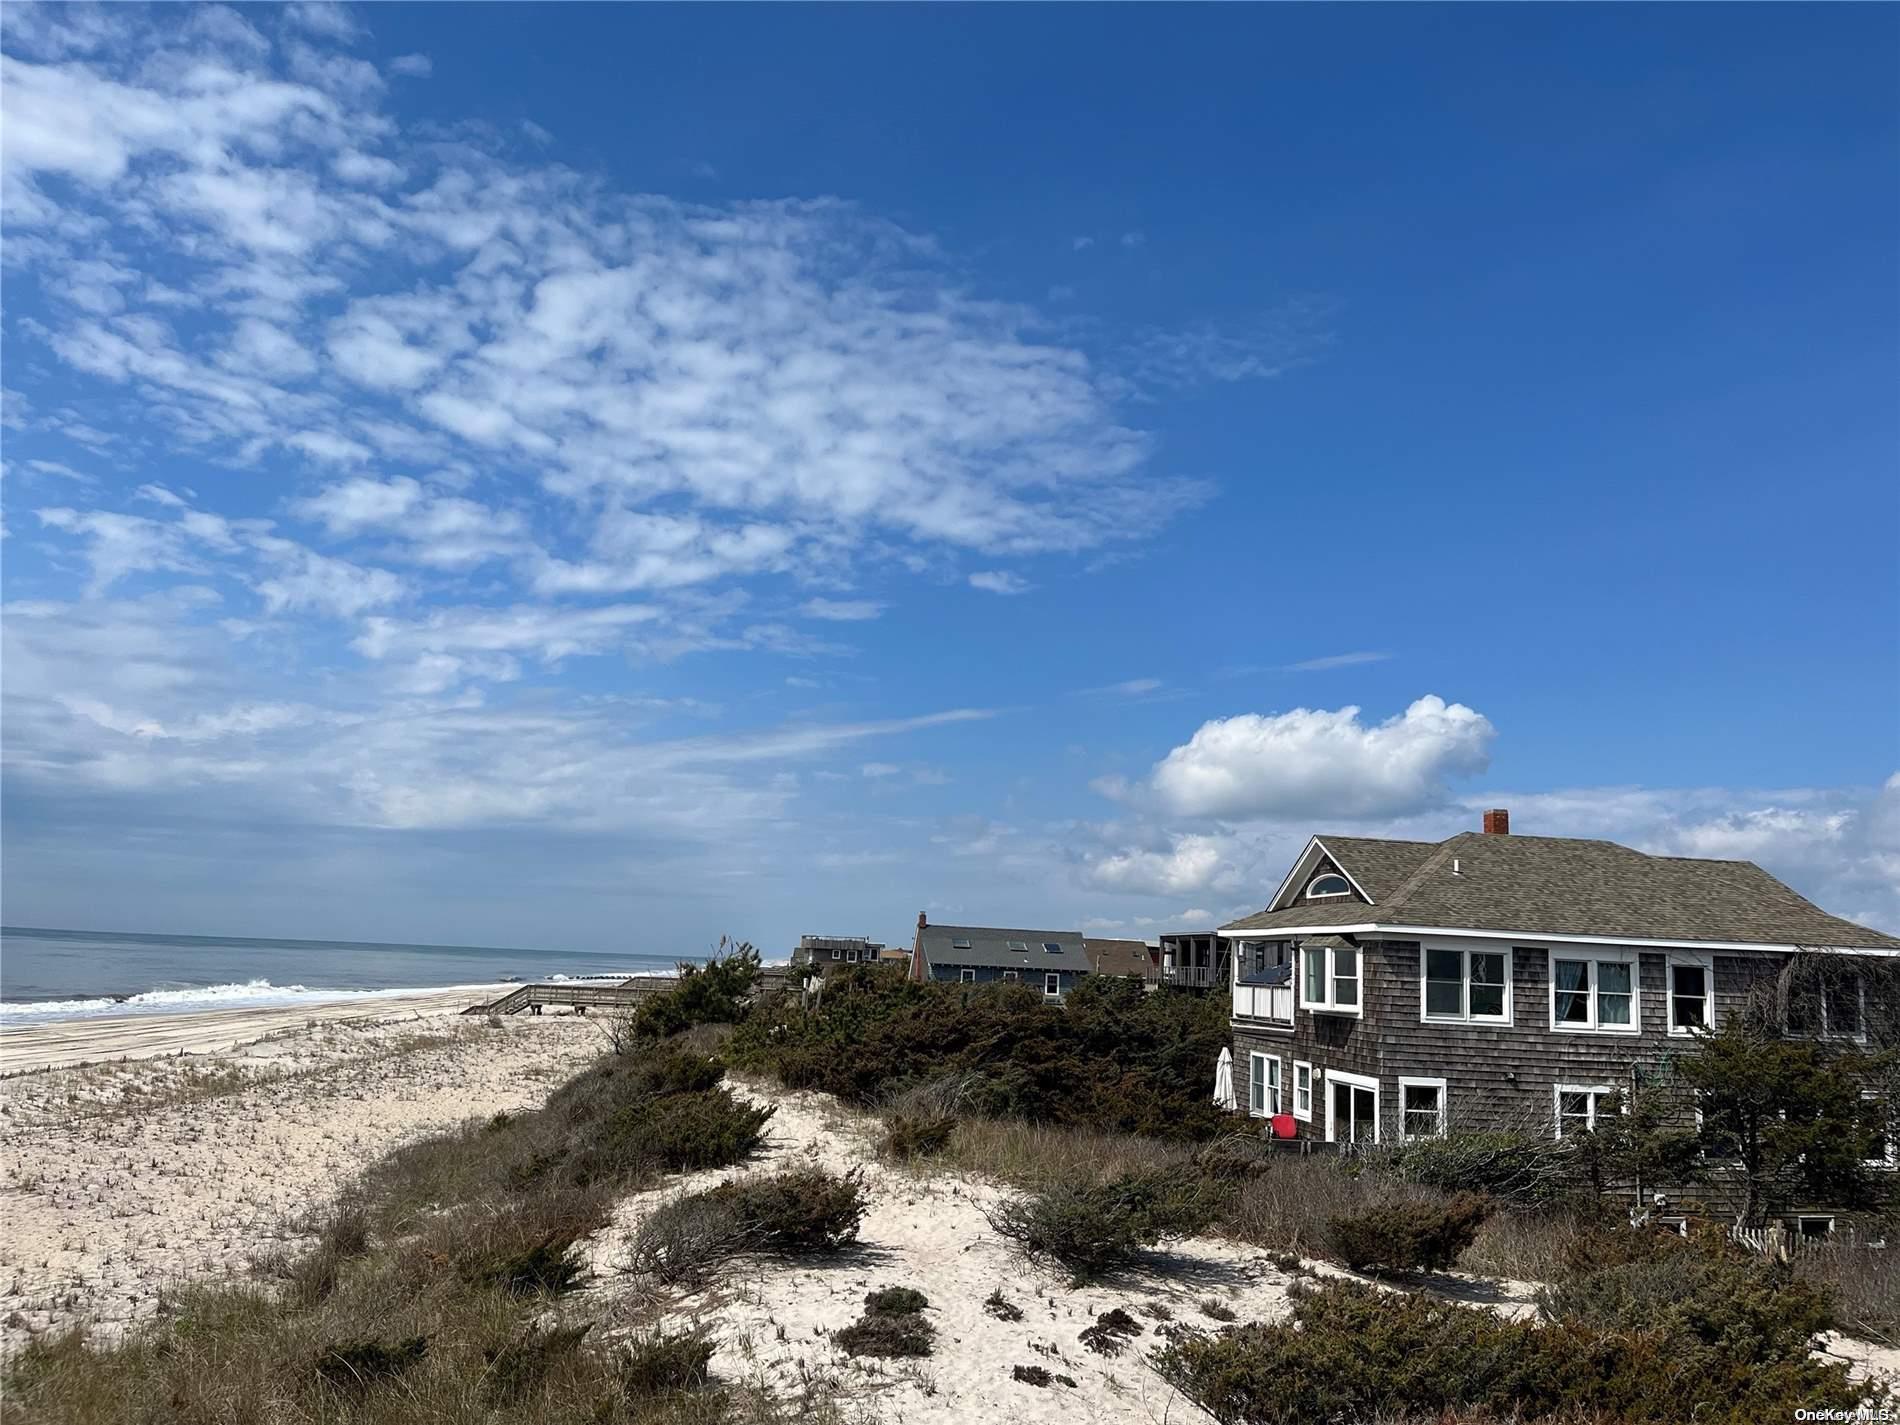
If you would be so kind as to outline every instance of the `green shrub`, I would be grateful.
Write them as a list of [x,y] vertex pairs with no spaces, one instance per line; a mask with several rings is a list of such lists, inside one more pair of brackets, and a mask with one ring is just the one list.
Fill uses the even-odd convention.
[[656,1329],[633,1337],[626,1343],[619,1361],[619,1382],[624,1395],[635,1398],[662,1396],[696,1389],[708,1383],[710,1361],[717,1343],[702,1329],[697,1327],[680,1333]]
[[857,1169],[840,1177],[814,1167],[802,1167],[775,1174],[735,1179],[710,1190],[710,1200],[731,1210],[749,1246],[790,1256],[834,1251],[855,1238],[867,1204]]
[[320,1352],[314,1366],[315,1374],[329,1386],[348,1391],[362,1391],[400,1375],[422,1360],[428,1349],[427,1337],[419,1335],[388,1342],[377,1340],[359,1340],[335,1344]]
[[1489,1199],[1474,1193],[1458,1194],[1442,1204],[1404,1203],[1376,1207],[1360,1213],[1334,1218],[1329,1225],[1330,1246],[1342,1261],[1355,1269],[1381,1268],[1398,1271],[1447,1269],[1470,1244],[1493,1208]]
[[1572,1274],[1590,1272],[1610,1267],[1657,1261],[1694,1252],[1709,1256],[1739,1255],[1740,1249],[1730,1245],[1723,1230],[1696,1222],[1689,1238],[1658,1226],[1597,1221],[1584,1226],[1564,1243],[1560,1261],[1565,1271]]
[[471,1284],[493,1288],[515,1296],[542,1294],[553,1295],[571,1290],[584,1267],[574,1255],[574,1238],[557,1232],[544,1237],[521,1249],[470,1253],[461,1264],[461,1274]]
[[917,1313],[926,1309],[929,1303],[924,1294],[912,1288],[904,1287],[887,1287],[872,1291],[865,1297],[865,1307],[867,1315],[901,1315]]
[[1705,1255],[1691,1249],[1573,1274],[1543,1292],[1539,1302],[1547,1317],[1608,1331],[1658,1329],[1693,1338],[1737,1360],[1766,1361],[1803,1355],[1819,1334],[1835,1325],[1828,1295],[1795,1276],[1789,1267],[1760,1259]]
[[759,976],[760,960],[757,951],[747,943],[732,944],[722,939],[720,946],[703,966],[683,961],[679,966],[679,983],[673,990],[652,994],[640,1001],[631,1018],[634,1039],[660,1039],[701,1024],[737,1024],[746,1017],[751,995]]
[[833,1334],[834,1342],[849,1355],[888,1358],[922,1357],[932,1353],[936,1329],[920,1312],[896,1313],[868,1312],[857,1321]]
[[1537,1207],[1574,1197],[1587,1185],[1577,1168],[1574,1140],[1510,1132],[1456,1133],[1410,1141],[1393,1149],[1388,1159],[1392,1172],[1402,1180],[1450,1192],[1477,1191],[1514,1206]]
[[1015,1381],[1039,1388],[1045,1388],[1053,1384],[1060,1384],[1072,1388],[1076,1387],[1077,1383],[1073,1378],[1065,1374],[1053,1373],[1040,1365],[1028,1364],[1017,1364],[1012,1371],[1012,1377]]
[[743,1105],[725,1087],[653,1097],[621,1108],[606,1125],[601,1144],[587,1168],[589,1176],[603,1176],[640,1166],[677,1172],[729,1166],[743,1161],[757,1149],[776,1107]]
[[1134,1261],[1144,1250],[1202,1229],[1212,1214],[1202,1185],[1158,1172],[1131,1173],[1100,1184],[1064,1184],[1003,1201],[985,1212],[992,1228],[1031,1260],[1054,1260],[1083,1281]]
[[1515,1420],[1598,1418],[1628,1425],[1659,1425],[1687,1420],[1725,1425],[1794,1418],[1796,1408],[1852,1408],[1859,1394],[1842,1364],[1822,1365],[1803,1352],[1752,1360],[1734,1357],[1666,1327],[1606,1330],[1581,1324],[1506,1320],[1489,1310],[1335,1281],[1319,1288],[1295,1288],[1292,1322],[1233,1327],[1214,1337],[1183,1337],[1155,1353],[1160,1373],[1224,1425],[1303,1425],[1307,1422],[1493,1414]]
[[1199,1308],[1203,1314],[1214,1320],[1226,1323],[1232,1323],[1238,1319],[1238,1313],[1231,1307],[1215,1298],[1207,1298],[1199,1303]]
[[937,1154],[949,1143],[959,1121],[954,1115],[942,1112],[925,1114],[891,1112],[885,1119],[885,1147],[892,1157],[904,1160]]

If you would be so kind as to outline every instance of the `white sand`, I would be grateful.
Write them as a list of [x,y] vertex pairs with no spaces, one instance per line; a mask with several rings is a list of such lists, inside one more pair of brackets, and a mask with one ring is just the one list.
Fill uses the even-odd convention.
[[[154,1308],[157,1290],[183,1279],[241,1275],[255,1255],[292,1234],[297,1218],[322,1205],[360,1168],[401,1144],[475,1116],[538,1106],[552,1088],[602,1051],[603,1037],[589,1020],[569,1015],[515,1016],[493,1030],[480,1017],[461,1017],[453,1008],[420,1017],[412,1010],[380,1023],[326,1022],[216,1055],[156,1058],[31,1074],[0,1081],[0,1343],[15,1347],[28,1331],[90,1320],[111,1333]],[[204,1035],[200,1014],[143,1019],[162,1040]]]

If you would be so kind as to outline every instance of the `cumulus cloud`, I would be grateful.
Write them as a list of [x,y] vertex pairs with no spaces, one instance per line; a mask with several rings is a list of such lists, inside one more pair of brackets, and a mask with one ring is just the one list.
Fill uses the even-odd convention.
[[970,586],[976,589],[1001,595],[1019,595],[1030,591],[1034,586],[1020,576],[1010,571],[980,571],[969,574],[968,581]]
[[1380,724],[1363,723],[1356,705],[1333,710],[1299,708],[1282,714],[1247,714],[1209,721],[1155,765],[1147,785],[1158,804],[1171,814],[1241,820],[1261,818],[1365,818],[1419,811],[1449,799],[1449,781],[1486,771],[1495,730],[1487,719],[1468,707],[1429,694]]
[[838,600],[816,597],[803,602],[799,611],[806,617],[830,621],[864,621],[878,618],[886,607],[882,602],[870,600]]
[[1128,849],[1107,853],[1087,863],[1086,878],[1090,884],[1111,891],[1161,896],[1176,896],[1208,890],[1232,890],[1239,881],[1223,839],[1214,835],[1190,833],[1176,836],[1161,849]]

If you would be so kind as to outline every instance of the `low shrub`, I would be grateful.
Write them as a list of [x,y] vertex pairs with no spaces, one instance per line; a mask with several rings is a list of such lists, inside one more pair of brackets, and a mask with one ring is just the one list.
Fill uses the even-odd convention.
[[1764,1260],[1708,1255],[1689,1249],[1573,1274],[1540,1294],[1540,1306],[1547,1317],[1607,1331],[1659,1329],[1700,1342],[1738,1360],[1766,1361],[1803,1355],[1818,1335],[1834,1326],[1833,1308],[1825,1292],[1795,1277],[1790,1267]]
[[493,1288],[514,1296],[555,1295],[572,1289],[584,1268],[574,1253],[575,1238],[559,1233],[546,1236],[521,1249],[497,1253],[477,1251],[467,1254],[460,1266],[464,1279],[475,1285]]
[[1633,1264],[1654,1262],[1696,1253],[1706,1256],[1739,1255],[1740,1250],[1727,1242],[1725,1231],[1696,1221],[1688,1237],[1658,1226],[1598,1221],[1584,1224],[1565,1241],[1560,1257],[1562,1274],[1577,1274]]
[[644,997],[633,1012],[627,1026],[632,1031],[625,1043],[616,1038],[616,1049],[625,1054],[639,1041],[663,1038],[702,1024],[735,1024],[744,1019],[760,970],[760,956],[750,944],[723,941],[704,965],[683,962],[678,966],[679,978],[676,988]]
[[1900,1344],[1900,1253],[1892,1248],[1872,1249],[1855,1244],[1802,1253],[1794,1259],[1795,1275],[1832,1299],[1840,1327],[1850,1335],[1891,1346]]
[[834,1251],[855,1238],[867,1204],[857,1169],[841,1177],[812,1166],[734,1180],[710,1190],[711,1201],[730,1210],[751,1247],[790,1256]]
[[428,1349],[428,1337],[418,1335],[393,1341],[359,1340],[334,1344],[321,1351],[314,1365],[315,1374],[328,1385],[342,1390],[359,1392],[400,1375],[422,1360]]
[[999,1288],[993,1290],[983,1303],[985,1312],[996,1319],[1008,1322],[1020,1322],[1025,1316],[1021,1308],[1010,1301],[1003,1295]]
[[1354,1269],[1437,1270],[1448,1269],[1473,1241],[1492,1208],[1490,1200],[1474,1193],[1458,1194],[1442,1204],[1405,1203],[1376,1207],[1361,1213],[1335,1218],[1329,1225],[1330,1245],[1341,1260]]
[[948,1145],[958,1125],[957,1117],[948,1113],[920,1113],[890,1112],[885,1118],[885,1147],[890,1156],[903,1160],[938,1154]]
[[986,1211],[991,1227],[1031,1260],[1053,1260],[1068,1269],[1078,1280],[1087,1280],[1134,1261],[1144,1250],[1202,1229],[1212,1215],[1203,1184],[1157,1173],[1137,1173],[1096,1184],[1067,1184],[1004,1200]]
[[483,1387],[491,1398],[504,1403],[513,1401],[539,1388],[556,1365],[574,1352],[591,1329],[592,1322],[570,1327],[546,1327],[531,1321],[522,1333],[501,1345],[484,1351]]
[[1080,1332],[1079,1339],[1092,1352],[1112,1357],[1119,1355],[1129,1340],[1143,1333],[1141,1325],[1122,1308],[1114,1308],[1097,1316],[1096,1323]]
[[1058,1383],[1071,1388],[1075,1387],[1077,1383],[1073,1378],[1065,1374],[1053,1373],[1040,1365],[1028,1364],[1017,1364],[1012,1371],[1012,1377],[1015,1381],[1039,1388],[1044,1388]]
[[1539,1207],[1576,1197],[1587,1184],[1577,1168],[1575,1140],[1512,1132],[1473,1132],[1411,1140],[1392,1149],[1387,1159],[1390,1171],[1402,1180],[1448,1192],[1477,1191],[1513,1206]]
[[706,1385],[716,1342],[700,1327],[678,1333],[657,1329],[637,1335],[627,1341],[618,1362],[618,1380],[624,1394],[634,1398],[662,1396],[696,1389]]
[[1199,1302],[1199,1308],[1203,1314],[1214,1320],[1230,1324],[1238,1319],[1238,1314],[1229,1306],[1215,1298],[1209,1298]]
[[1711,1425],[1749,1425],[1762,1420],[1795,1418],[1796,1409],[1853,1409],[1859,1394],[1843,1364],[1820,1364],[1804,1351],[1751,1360],[1726,1353],[1667,1327],[1606,1330],[1576,1322],[1506,1321],[1488,1309],[1335,1281],[1320,1287],[1295,1288],[1292,1321],[1233,1327],[1216,1336],[1180,1338],[1155,1353],[1158,1370],[1223,1425],[1292,1425],[1296,1422],[1494,1415],[1510,1420],[1601,1419],[1628,1425],[1657,1425],[1691,1419]]
[[656,1207],[635,1229],[629,1246],[628,1265],[632,1271],[675,1285],[696,1285],[706,1280],[718,1266],[744,1250],[749,1238],[735,1206],[703,1192],[677,1197]]
[[922,1292],[906,1287],[887,1287],[872,1291],[865,1298],[866,1313],[873,1315],[903,1315],[924,1311],[928,1306],[928,1300]]
[[933,1348],[936,1328],[919,1312],[889,1313],[868,1311],[855,1322],[833,1334],[834,1342],[849,1355],[888,1358],[908,1358],[928,1356]]
[[608,1123],[587,1176],[606,1175],[642,1166],[678,1172],[730,1166],[746,1160],[763,1142],[764,1126],[776,1111],[774,1106],[743,1105],[725,1087],[670,1094],[647,1099],[620,1109]]

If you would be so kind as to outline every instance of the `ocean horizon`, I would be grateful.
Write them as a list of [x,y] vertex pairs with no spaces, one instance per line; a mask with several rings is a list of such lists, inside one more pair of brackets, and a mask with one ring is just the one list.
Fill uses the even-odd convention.
[[18,1025],[108,1015],[178,1013],[389,997],[421,991],[487,986],[510,979],[613,977],[669,970],[682,960],[703,961],[705,954],[692,955],[177,934],[0,926],[0,1024]]

